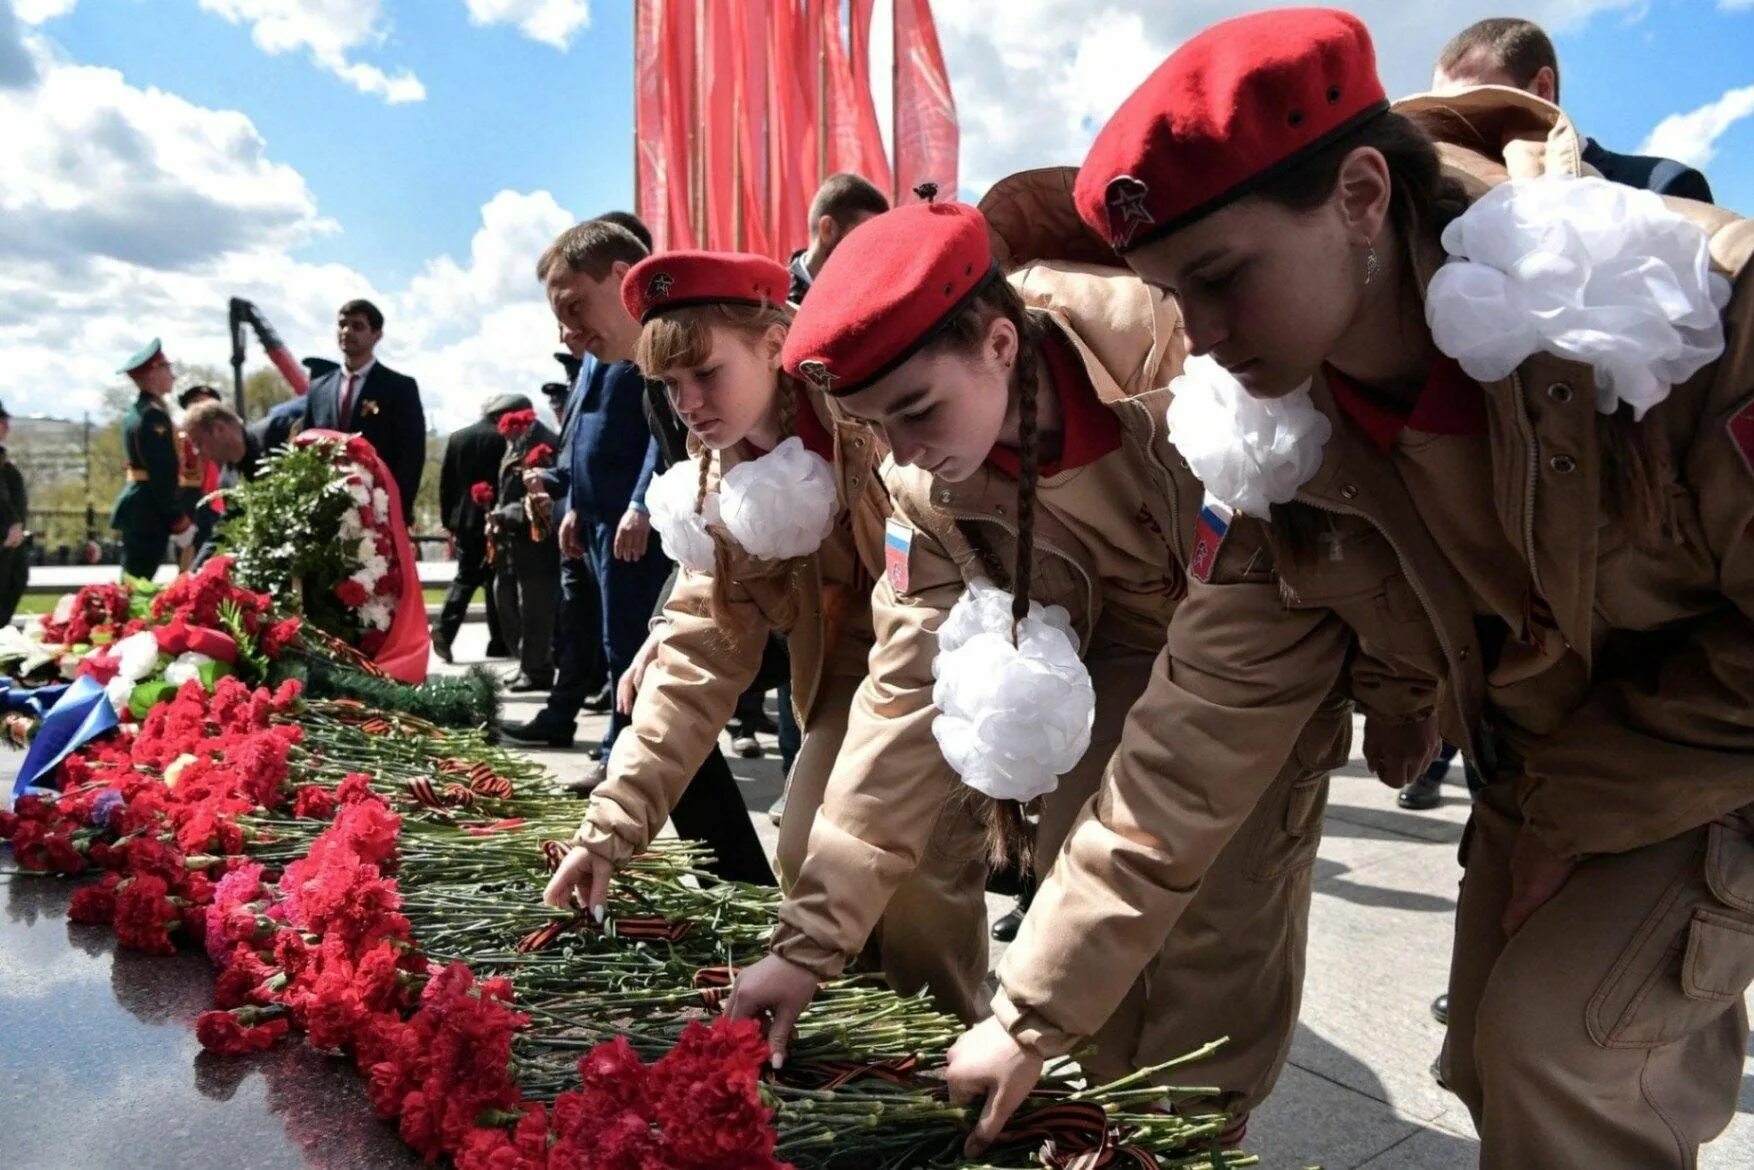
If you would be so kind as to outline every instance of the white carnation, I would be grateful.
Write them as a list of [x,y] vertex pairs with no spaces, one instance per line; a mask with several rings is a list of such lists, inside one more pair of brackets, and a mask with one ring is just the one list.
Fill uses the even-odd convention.
[[1172,381],[1167,418],[1169,438],[1206,490],[1238,511],[1266,519],[1272,504],[1289,502],[1320,468],[1324,446],[1332,432],[1331,423],[1312,402],[1307,385],[1281,398],[1255,398],[1213,358],[1200,356],[1187,359],[1183,374]]
[[1731,295],[1729,281],[1712,271],[1707,234],[1655,194],[1599,179],[1550,177],[1501,183],[1446,228],[1441,241],[1453,259],[1438,271],[1427,290],[1426,312],[1436,345],[1479,382],[1509,377],[1523,361],[1539,350],[1594,367],[1598,410],[1607,414],[1628,402],[1638,418],[1724,351],[1721,311]]
[[118,674],[105,687],[107,698],[118,715],[125,719],[130,718],[129,700],[136,683]]
[[718,493],[709,493],[700,512],[695,512],[699,489],[699,468],[688,462],[679,462],[653,478],[648,487],[646,501],[652,526],[659,536],[665,556],[691,570],[700,572],[711,571],[713,564],[713,543],[707,525],[719,522],[720,506]]
[[128,636],[115,643],[112,650],[119,660],[118,677],[135,683],[154,674],[160,653],[157,637],[149,630],[144,630]]
[[793,436],[782,441],[772,452],[729,469],[723,477],[721,510],[725,528],[748,553],[765,560],[781,560],[813,554],[832,530],[838,501],[831,465]]
[[1059,777],[1076,765],[1089,747],[1095,702],[1094,691],[1066,610],[1033,602],[1019,630],[1018,645],[1012,645],[1012,594],[983,580],[972,583],[939,629],[939,651],[934,664],[934,702],[939,712],[932,729],[946,760],[969,786],[993,798],[1025,801],[1054,791]]
[[189,651],[179,655],[164,668],[163,676],[166,681],[178,687],[189,681],[199,679],[200,675],[199,671],[200,667],[214,661],[211,657],[197,652]]
[[381,488],[373,488],[371,495],[372,507],[380,522],[387,519],[389,508],[389,500],[386,491]]

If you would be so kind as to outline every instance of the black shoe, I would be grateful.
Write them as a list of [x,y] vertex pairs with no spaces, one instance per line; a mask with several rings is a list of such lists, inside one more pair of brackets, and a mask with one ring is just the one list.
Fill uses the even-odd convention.
[[1401,789],[1397,796],[1397,804],[1404,809],[1418,811],[1434,809],[1442,805],[1441,782],[1426,773]]
[[522,745],[565,749],[574,746],[574,731],[571,727],[559,728],[537,716],[528,722],[504,725],[500,730],[501,737],[508,742]]
[[1437,997],[1432,1001],[1430,1009],[1434,1018],[1442,1025],[1447,1026],[1449,1022],[1449,1005],[1447,993]]
[[608,713],[612,709],[614,702],[614,690],[606,683],[600,691],[586,699],[581,706],[583,710],[590,713],[599,715]]
[[607,778],[607,767],[603,761],[595,761],[590,766],[582,778],[562,785],[562,791],[579,796],[587,796]]
[[490,642],[484,653],[485,657],[490,658],[508,658],[512,655],[503,643],[494,643]]
[[434,639],[433,648],[436,655],[444,664],[454,664],[450,642]]
[[994,940],[1007,943],[1015,940],[1025,915],[1023,906],[1020,901],[1013,909],[995,922],[991,928],[991,936]]
[[747,732],[743,732],[733,737],[732,742],[733,751],[740,757],[746,759],[754,759],[761,758],[764,754],[764,750],[755,736]]
[[509,693],[519,694],[537,692],[542,692],[550,690],[552,685],[551,680],[537,680],[520,673],[507,687]]
[[1441,1056],[1432,1062],[1429,1071],[1436,1084],[1445,1091],[1453,1091],[1444,1078]]

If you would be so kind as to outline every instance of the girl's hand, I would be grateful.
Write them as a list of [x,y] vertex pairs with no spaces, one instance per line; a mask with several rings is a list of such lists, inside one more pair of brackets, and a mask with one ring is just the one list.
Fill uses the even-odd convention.
[[985,1105],[976,1126],[965,1143],[965,1156],[973,1158],[985,1151],[998,1136],[1008,1120],[1038,1082],[1045,1062],[1019,1045],[995,1019],[989,1018],[963,1034],[950,1050],[946,1075],[952,1105],[969,1105],[984,1097]]
[[748,1018],[772,1017],[767,1036],[771,1064],[776,1070],[782,1068],[795,1022],[816,994],[818,977],[807,969],[777,955],[771,954],[737,975],[726,1011],[731,1018]]
[[543,902],[549,906],[565,910],[571,903],[587,908],[600,925],[605,919],[608,887],[615,866],[583,845],[574,845],[551,878],[544,891]]
[[1367,712],[1365,720],[1363,754],[1369,768],[1384,784],[1397,789],[1404,787],[1423,775],[1431,765],[1442,745],[1435,715],[1409,723],[1394,723]]

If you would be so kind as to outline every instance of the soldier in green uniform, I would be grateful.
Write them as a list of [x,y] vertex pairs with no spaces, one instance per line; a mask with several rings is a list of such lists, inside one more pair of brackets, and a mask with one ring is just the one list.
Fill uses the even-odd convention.
[[124,575],[151,580],[165,554],[168,540],[183,548],[192,544],[196,529],[179,493],[179,460],[177,436],[163,402],[173,383],[173,373],[158,338],[153,340],[121,368],[134,382],[140,394],[124,418],[123,435],[127,480],[111,513],[111,526],[122,533]]

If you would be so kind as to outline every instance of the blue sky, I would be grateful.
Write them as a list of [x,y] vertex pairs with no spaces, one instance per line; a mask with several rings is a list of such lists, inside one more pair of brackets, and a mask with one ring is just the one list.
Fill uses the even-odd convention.
[[[392,316],[384,357],[418,376],[441,425],[463,422],[486,396],[553,378],[552,330],[528,269],[543,243],[571,220],[632,202],[631,0],[0,0],[0,117],[21,129],[23,146],[0,160],[0,199],[15,227],[0,227],[0,397],[14,409],[75,412],[100,402],[116,353],[157,332],[186,361],[224,361],[223,300],[234,294],[254,298],[300,353],[328,353],[328,314],[347,295],[375,295]],[[1078,160],[1094,126],[1177,41],[1216,18],[1259,5],[1210,0],[940,0],[936,9],[964,129],[962,179],[969,196],[1014,168]],[[1650,138],[1700,159],[1724,205],[1754,209],[1754,0],[1528,0],[1521,11],[1555,30],[1564,68],[1565,104],[1581,126],[1610,147],[1633,152]],[[1362,0],[1352,6],[1372,24],[1390,91],[1422,89],[1438,46],[1465,23],[1505,11],[1489,0],[1436,4]],[[34,79],[4,79],[7,48]]]

